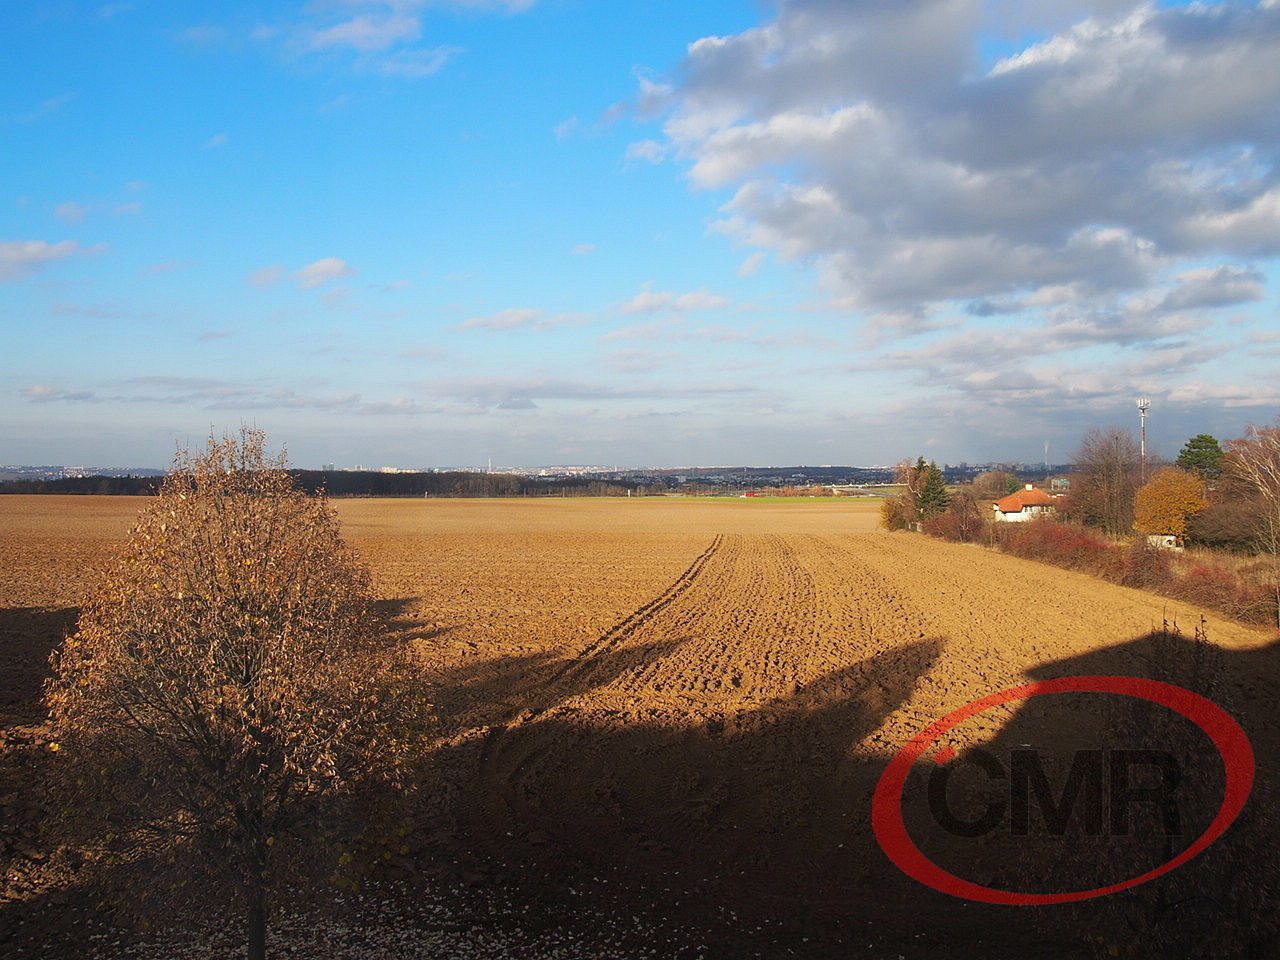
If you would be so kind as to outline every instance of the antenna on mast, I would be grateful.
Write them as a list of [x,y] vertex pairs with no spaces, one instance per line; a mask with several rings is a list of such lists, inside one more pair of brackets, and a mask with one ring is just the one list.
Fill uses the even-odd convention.
[[1143,396],[1136,399],[1136,404],[1140,414],[1141,434],[1140,448],[1141,458],[1141,475],[1145,481],[1147,470],[1147,433],[1146,428],[1147,412],[1151,404],[1150,397]]

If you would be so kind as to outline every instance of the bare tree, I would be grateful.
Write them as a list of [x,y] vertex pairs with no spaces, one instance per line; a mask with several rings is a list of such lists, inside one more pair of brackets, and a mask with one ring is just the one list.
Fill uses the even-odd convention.
[[895,468],[895,482],[902,485],[906,488],[904,492],[909,496],[918,497],[919,491],[923,481],[923,459],[921,456],[918,467],[917,461],[908,458],[900,461]]
[[975,542],[982,537],[987,521],[985,516],[972,493],[968,491],[961,491],[952,498],[950,509],[955,518],[957,538],[962,542]]
[[1134,499],[1141,482],[1141,454],[1139,444],[1130,431],[1118,427],[1107,430],[1092,429],[1085,437],[1075,457],[1076,472],[1071,479],[1071,491],[1066,512],[1070,515],[1101,527],[1113,536],[1129,533],[1134,523]]
[[1015,492],[1021,488],[1021,483],[1014,474],[1001,470],[993,470],[979,474],[973,481],[971,487],[973,496],[980,499],[989,499],[994,500],[1002,498]]
[[47,696],[64,763],[97,803],[122,803],[147,827],[169,840],[186,836],[217,845],[239,881],[246,907],[249,960],[264,958],[269,883],[275,842],[303,822],[315,804],[368,778],[401,770],[423,741],[415,716],[419,706],[404,699],[407,660],[386,647],[371,606],[368,574],[340,538],[336,517],[326,501],[295,489],[283,458],[268,459],[262,432],[243,430],[239,436],[211,442],[201,456],[181,453],[155,500],[143,511],[117,564],[82,613],[77,631],[55,655]]
[[1258,508],[1255,519],[1257,534],[1257,541],[1272,558],[1276,597],[1277,623],[1280,623],[1280,423],[1273,426],[1260,427],[1250,424],[1244,437],[1230,442],[1223,465],[1230,481],[1241,486],[1255,497]]

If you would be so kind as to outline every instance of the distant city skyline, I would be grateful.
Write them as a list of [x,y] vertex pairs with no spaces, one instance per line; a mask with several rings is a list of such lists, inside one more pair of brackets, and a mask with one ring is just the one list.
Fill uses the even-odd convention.
[[166,466],[174,448],[250,423],[302,465],[614,464],[627,469],[684,465],[886,464],[921,453],[940,462],[1068,458],[1091,427],[1139,427],[1134,397],[1151,396],[1150,449],[1168,457],[1197,432],[1228,439],[1280,415],[1280,185],[1280,0],[1145,4],[1074,0],[820,0],[609,3],[587,0],[382,0],[156,3],[62,2],[17,5],[0,40],[0,318],[7,348],[0,362],[0,462]]

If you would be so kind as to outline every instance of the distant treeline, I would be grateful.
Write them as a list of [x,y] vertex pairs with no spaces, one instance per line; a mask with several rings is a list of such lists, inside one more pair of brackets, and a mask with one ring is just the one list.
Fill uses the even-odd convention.
[[[630,488],[638,495],[649,491],[643,486],[635,487],[583,477],[553,478],[526,477],[517,475],[461,472],[389,473],[370,471],[336,471],[292,470],[300,488],[314,493],[323,489],[332,497],[476,497],[625,496]],[[90,476],[45,480],[17,480],[0,483],[0,494],[153,495],[162,481],[161,477],[115,476]]]

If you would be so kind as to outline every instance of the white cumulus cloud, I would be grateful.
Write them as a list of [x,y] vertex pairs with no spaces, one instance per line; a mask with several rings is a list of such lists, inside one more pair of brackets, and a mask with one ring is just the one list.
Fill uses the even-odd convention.
[[[1005,7],[1007,33],[1053,31],[1044,39],[987,67],[981,58],[992,9],[980,0],[782,0],[773,19],[740,33],[697,40],[660,99],[667,151],[684,160],[696,187],[733,190],[718,231],[792,261],[812,264],[846,307],[919,313],[960,298],[1026,295],[1070,285],[1085,299],[1149,288],[1165,270],[1208,256],[1273,257],[1280,253],[1280,168],[1275,145],[1280,137],[1280,8],[1237,0],[1181,6],[1070,2]],[[653,100],[650,82],[638,97]]]
[[362,14],[325,28],[313,30],[308,37],[309,44],[314,50],[338,46],[346,46],[362,52],[381,51],[399,42],[419,39],[423,31],[418,17],[395,13],[381,16]]
[[301,268],[294,273],[302,289],[316,289],[335,281],[352,276],[357,272],[345,260],[335,257],[329,257],[317,261]]
[[653,283],[646,283],[641,292],[623,303],[620,308],[623,313],[632,314],[645,314],[665,311],[686,312],[726,309],[734,304],[729,298],[702,290],[679,294],[674,292],[653,290]]
[[54,243],[39,240],[7,241],[0,240],[0,282],[8,282],[21,279],[41,269],[49,263],[68,258],[82,251],[76,241],[65,241]]

